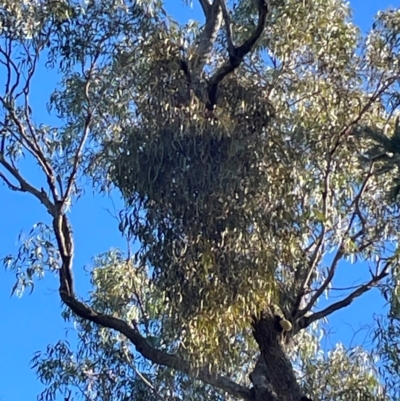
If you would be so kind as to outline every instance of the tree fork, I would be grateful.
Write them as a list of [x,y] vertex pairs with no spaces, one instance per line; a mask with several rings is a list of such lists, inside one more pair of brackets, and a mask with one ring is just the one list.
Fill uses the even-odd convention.
[[253,335],[259,346],[261,355],[253,372],[251,373],[250,378],[254,386],[255,401],[300,401],[304,399],[301,389],[296,379],[291,362],[289,360],[284,349],[282,328],[277,323],[276,317],[270,310],[266,310],[258,317],[254,318],[253,323]]

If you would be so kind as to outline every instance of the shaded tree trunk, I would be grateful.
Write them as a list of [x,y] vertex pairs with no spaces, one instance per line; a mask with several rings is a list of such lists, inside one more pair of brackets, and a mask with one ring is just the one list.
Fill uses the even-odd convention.
[[255,368],[250,377],[254,387],[254,397],[256,401],[299,401],[304,400],[301,389],[296,379],[292,365],[286,354],[283,339],[282,331],[279,325],[276,318],[271,311],[266,311],[259,317],[254,319],[253,326],[253,332],[260,349],[260,356]]

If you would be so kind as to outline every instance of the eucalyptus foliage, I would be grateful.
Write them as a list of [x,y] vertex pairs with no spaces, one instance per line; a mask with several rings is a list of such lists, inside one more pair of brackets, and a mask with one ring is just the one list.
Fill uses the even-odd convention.
[[[398,120],[400,67],[400,9],[379,12],[365,37],[352,21],[349,5],[340,0],[260,0],[252,1],[198,0],[205,18],[178,24],[166,11],[160,0],[17,1],[4,0],[0,13],[0,68],[6,82],[0,96],[0,178],[10,190],[28,193],[41,202],[50,216],[50,222],[39,222],[22,242],[19,253],[5,257],[4,264],[18,274],[14,292],[20,294],[48,271],[59,276],[64,318],[75,325],[78,346],[62,341],[33,357],[32,364],[46,388],[39,399],[54,401],[59,393],[68,399],[101,400],[224,400],[273,401],[338,400],[398,400],[399,361],[392,347],[400,341],[398,326],[400,317],[398,252],[399,212],[395,199],[399,191],[397,170],[400,151]],[[126,237],[128,251],[112,250],[93,259],[90,293],[77,296],[73,276],[74,238],[68,212],[88,188],[122,197],[124,204],[117,229]],[[357,347],[348,351],[340,344],[326,353],[322,348],[323,326],[329,316],[376,286],[391,305],[389,317],[376,330],[379,345],[374,353]],[[47,108],[58,124],[50,125],[38,121],[30,97],[34,75],[44,67],[57,73],[59,83],[50,96]],[[344,264],[363,262],[365,282],[331,299],[335,277]],[[26,179],[19,162],[27,156],[41,167],[44,185],[37,187]],[[329,303],[321,309],[317,302],[325,294]]]

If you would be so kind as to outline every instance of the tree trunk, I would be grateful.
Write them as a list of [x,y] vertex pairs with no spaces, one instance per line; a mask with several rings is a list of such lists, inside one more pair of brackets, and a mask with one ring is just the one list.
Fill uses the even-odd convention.
[[304,400],[301,389],[296,379],[292,365],[286,354],[283,342],[283,334],[276,316],[270,311],[266,311],[258,318],[254,319],[253,326],[254,331],[254,336],[260,348],[260,357],[255,368],[250,377],[254,387],[254,395],[256,401],[299,401]]

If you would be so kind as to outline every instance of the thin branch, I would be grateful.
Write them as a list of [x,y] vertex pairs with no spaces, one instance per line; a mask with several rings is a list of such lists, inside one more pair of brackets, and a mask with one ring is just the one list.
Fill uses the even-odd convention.
[[165,399],[157,390],[138,369],[134,366],[133,367],[133,368],[135,372],[147,387],[149,387],[156,396],[158,398],[163,401],[165,401]]
[[[7,48],[7,52],[5,51],[0,47],[0,52],[4,57],[6,61],[5,65],[6,65],[7,70],[6,95],[9,96],[13,95],[14,92],[19,85],[21,73],[20,73],[19,69],[12,59],[11,54],[12,56],[12,42],[10,38]],[[14,71],[16,75],[16,79],[13,85],[11,87],[12,70]]]
[[8,94],[9,94],[10,90],[11,79],[12,75],[10,64],[13,65],[9,62],[11,61],[12,62],[11,56],[2,50],[0,46],[0,54],[4,55],[6,61],[2,61],[0,58],[1,65],[2,64],[6,67],[7,71],[7,77],[5,85],[5,93]]
[[84,131],[79,144],[74,158],[74,162],[70,176],[68,180],[67,187],[62,199],[62,203],[60,206],[62,208],[69,198],[71,194],[73,185],[75,181],[78,170],[78,166],[81,156],[82,151],[87,139],[89,132],[89,128],[91,123],[92,115],[91,113],[88,113],[85,122]]
[[[81,155],[86,142],[89,135],[90,125],[91,124],[94,110],[97,108],[98,104],[91,111],[91,101],[89,93],[90,86],[92,75],[98,59],[101,53],[101,48],[98,48],[97,51],[93,57],[90,67],[87,74],[85,86],[85,97],[88,104],[88,109],[84,124],[83,133],[74,157],[74,161],[71,173],[69,177],[67,182],[67,186],[65,192],[62,197],[60,205],[61,210],[67,202],[71,195],[72,189],[75,182],[78,171],[78,165],[81,159]],[[103,90],[103,95],[108,86],[106,85]],[[112,81],[108,84],[111,85]],[[85,75],[83,70],[83,75]]]
[[329,269],[328,275],[322,284],[315,292],[307,304],[304,309],[299,310],[295,317],[296,319],[300,318],[308,313],[322,294],[326,289],[331,282],[336,272],[339,261],[343,258],[344,254],[343,244],[344,242],[344,238],[342,238],[342,241],[337,252],[336,253],[334,258]]
[[0,150],[0,154],[4,156],[6,139],[6,134],[8,130],[8,127],[10,122],[8,117],[6,116],[3,123],[0,121],[1,128],[0,133],[1,137]]
[[[31,154],[36,160],[37,154],[33,148],[32,150],[32,144],[26,136],[26,132],[20,132],[21,129],[24,129],[22,125],[17,126],[18,130],[18,134],[15,133],[9,128],[10,124],[9,116],[7,116],[4,123],[0,122],[2,129],[2,140],[0,149],[0,153],[4,154],[5,149],[6,137],[5,132],[8,132],[11,137],[22,146],[24,150]],[[5,100],[1,95],[0,98],[0,102],[4,104]],[[15,123],[15,120],[12,115],[12,119]],[[13,163],[12,159],[10,163]],[[14,169],[16,167],[13,165]]]
[[[343,257],[345,255],[344,248],[344,242],[353,226],[355,220],[358,215],[359,211],[357,207],[366,189],[368,181],[372,177],[371,169],[367,175],[363,182],[359,191],[353,200],[350,206],[355,208],[350,219],[350,221],[343,235],[337,252],[330,266],[328,274],[326,278],[322,284],[316,291],[304,309],[297,311],[295,318],[300,318],[308,313],[312,308],[318,299],[326,289],[333,279],[335,274],[338,263]],[[364,230],[362,229],[352,236],[350,238],[354,240],[363,234]]]
[[[313,273],[323,253],[324,245],[324,241],[326,233],[326,226],[324,222],[322,222],[322,229],[317,242],[316,247],[311,258],[307,274],[301,284],[293,306],[292,307],[291,314],[295,319],[307,313],[312,307],[324,290],[324,288],[319,295],[315,294],[310,301],[304,310],[299,311],[299,308],[306,289],[310,282]],[[322,213],[325,219],[328,212],[329,204],[328,194],[330,193],[330,176],[332,172],[332,162],[334,153],[330,153],[327,163],[324,179],[324,184],[322,196]],[[333,271],[331,279],[333,278],[334,271],[331,267],[330,272]],[[329,281],[324,283],[326,288],[330,281]]]
[[21,188],[17,186],[16,186],[9,181],[7,177],[0,171],[0,177],[11,190],[16,191],[23,192]]
[[50,164],[47,160],[35,135],[33,133],[32,137],[33,141],[29,138],[23,125],[21,121],[17,116],[14,109],[9,106],[3,97],[0,97],[0,101],[8,112],[9,116],[16,126],[21,137],[26,143],[25,145],[15,134],[14,136],[33,156],[39,163],[43,171],[46,176],[49,187],[51,192],[53,196],[53,200],[55,203],[58,199],[58,193],[55,182],[55,177],[54,172]]
[[386,265],[379,274],[373,275],[371,280],[359,287],[345,298],[329,306],[321,311],[316,312],[311,315],[303,317],[299,322],[297,331],[298,331],[307,327],[315,321],[319,320],[328,316],[334,312],[350,305],[355,299],[368,291],[373,288],[383,279],[389,275],[390,260],[386,264]]
[[[355,207],[347,228],[343,236],[337,252],[329,270],[328,275],[322,285],[318,288],[305,308],[295,313],[295,318],[300,318],[305,316],[312,308],[317,300],[326,289],[331,282],[335,274],[338,263],[344,255],[344,242],[352,227],[357,216],[363,224],[363,219],[359,207],[359,202],[363,195],[366,189],[368,181],[372,175],[372,165],[358,193],[349,207]],[[336,142],[329,154],[331,158],[339,147],[341,138],[348,133],[351,127],[358,123],[358,122],[371,105],[386,89],[394,80],[387,80],[387,84],[375,91],[375,92],[361,110],[357,117],[351,122],[344,127],[340,133]],[[350,238],[354,239],[363,234],[364,230],[363,229]],[[299,291],[296,301],[301,300]]]
[[39,191],[36,187],[32,186],[19,172],[17,169],[16,169],[4,159],[4,155],[0,154],[0,165],[4,166],[4,167],[18,182],[20,186],[17,191],[30,193],[34,196],[45,206],[47,210],[50,215],[55,216],[56,213],[54,204],[51,201],[44,190]]
[[[291,311],[291,315],[296,319],[299,315],[299,309],[301,301],[305,294],[305,291],[310,282],[312,275],[316,268],[316,267],[320,260],[323,253],[324,245],[324,241],[326,233],[326,226],[324,222],[322,222],[322,229],[317,242],[309,264],[308,271],[301,284],[297,295]],[[325,175],[324,180],[324,188],[322,196],[323,202],[323,207],[322,213],[325,218],[328,208],[328,194],[330,190],[330,177],[331,171],[332,154],[328,161]]]

